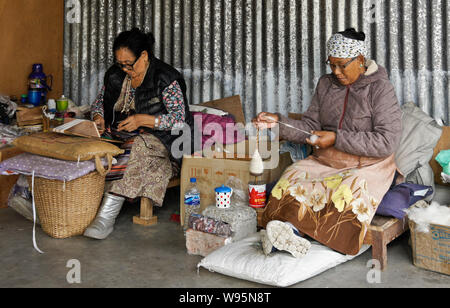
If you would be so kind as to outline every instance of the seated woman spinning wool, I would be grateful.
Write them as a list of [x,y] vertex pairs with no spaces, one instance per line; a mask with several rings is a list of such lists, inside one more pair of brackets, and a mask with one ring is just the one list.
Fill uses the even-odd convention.
[[[267,236],[263,237],[263,246],[266,253],[270,253],[273,248],[289,251],[298,257],[307,252],[309,242],[297,236],[298,231],[343,254],[355,255],[360,251],[366,232],[382,199],[392,185],[397,168],[393,157],[400,142],[402,130],[401,123],[402,114],[393,86],[389,80],[386,69],[367,58],[367,48],[365,42],[365,34],[348,28],[346,31],[335,34],[329,39],[327,46],[328,62],[333,74],[327,74],[319,80],[315,94],[308,110],[300,121],[293,120],[281,115],[263,112],[254,120],[254,124],[262,129],[273,128],[280,122],[299,129],[292,129],[285,125],[280,125],[280,138],[297,143],[308,143],[314,147],[314,154],[305,160],[297,162],[287,169],[273,190],[263,215],[263,225],[267,227]],[[319,138],[313,141],[311,136],[298,130],[311,132]]]
[[115,64],[105,74],[104,86],[97,100],[92,106],[92,117],[99,127],[101,132],[132,139],[132,147],[130,157],[123,178],[115,182],[109,192],[105,194],[100,210],[95,220],[85,232],[85,236],[97,239],[105,239],[113,230],[114,223],[126,198],[133,199],[141,197],[149,198],[157,206],[162,206],[167,187],[170,181],[179,170],[181,163],[181,158],[175,158],[170,148],[178,136],[172,134],[172,127],[188,124],[193,129],[193,119],[188,106],[185,81],[180,73],[172,67],[155,58],[153,51],[155,40],[152,34],[146,34],[137,29],[121,33],[116,39],[113,46]]

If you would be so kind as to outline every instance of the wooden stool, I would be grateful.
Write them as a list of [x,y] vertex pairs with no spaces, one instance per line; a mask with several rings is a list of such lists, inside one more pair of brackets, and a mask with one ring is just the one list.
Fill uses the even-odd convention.
[[[139,225],[149,227],[147,226],[152,226],[157,224],[158,220],[156,216],[153,216],[153,203],[150,199],[142,197],[140,206],[141,206],[140,212],[140,216],[134,216],[133,219],[133,223]],[[180,185],[180,178],[177,178],[173,179],[169,182],[168,189],[170,188],[177,187]]]
[[138,225],[147,226],[152,226],[157,224],[157,217],[153,215],[153,203],[150,199],[146,198],[142,197],[144,198],[141,198],[141,203],[140,205],[141,207],[139,216],[134,216],[133,219],[133,223]]

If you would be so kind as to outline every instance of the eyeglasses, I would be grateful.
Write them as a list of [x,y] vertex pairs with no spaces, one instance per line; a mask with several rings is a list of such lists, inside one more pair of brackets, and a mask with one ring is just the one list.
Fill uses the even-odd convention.
[[339,65],[333,64],[329,61],[331,60],[327,60],[325,63],[330,66],[331,70],[335,71],[338,67],[342,72],[344,70],[352,63],[357,59],[358,59],[358,56],[353,58],[352,59],[343,65]]
[[125,69],[129,71],[134,71],[134,67],[135,65],[139,60],[142,55],[141,53],[141,56],[138,57],[134,62],[135,63],[129,64],[123,64],[119,63],[115,60],[114,64],[120,68],[121,69]]

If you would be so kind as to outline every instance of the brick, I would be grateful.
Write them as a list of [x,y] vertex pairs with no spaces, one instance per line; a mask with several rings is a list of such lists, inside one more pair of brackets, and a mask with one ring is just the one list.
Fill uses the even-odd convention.
[[199,255],[205,257],[214,251],[232,242],[231,238],[227,238],[221,237],[215,235],[193,230],[194,229],[188,229],[186,232],[186,245],[188,254],[193,255]]

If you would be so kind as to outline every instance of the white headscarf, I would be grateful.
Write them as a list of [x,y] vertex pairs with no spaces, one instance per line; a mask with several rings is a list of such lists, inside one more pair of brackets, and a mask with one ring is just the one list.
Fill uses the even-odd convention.
[[353,58],[362,55],[367,58],[367,47],[365,41],[362,41],[348,38],[341,34],[337,33],[332,36],[329,40],[327,44],[327,53],[328,57],[342,58],[346,59],[349,58]]

